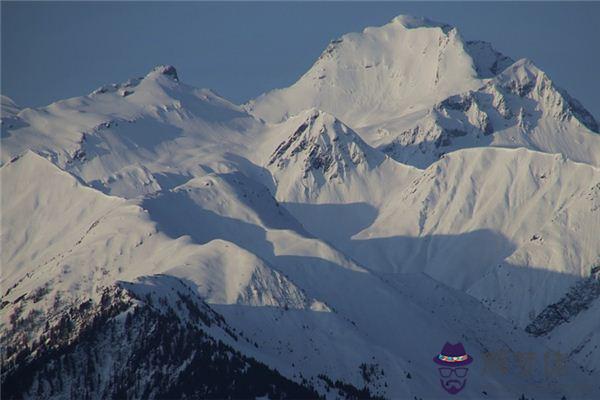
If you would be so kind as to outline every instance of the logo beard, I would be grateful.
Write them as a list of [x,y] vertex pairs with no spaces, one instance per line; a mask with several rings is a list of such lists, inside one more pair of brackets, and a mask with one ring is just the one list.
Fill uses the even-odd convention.
[[452,394],[456,394],[462,390],[465,387],[466,383],[466,379],[461,381],[456,379],[450,379],[445,381],[441,379],[440,380],[441,385],[448,393]]

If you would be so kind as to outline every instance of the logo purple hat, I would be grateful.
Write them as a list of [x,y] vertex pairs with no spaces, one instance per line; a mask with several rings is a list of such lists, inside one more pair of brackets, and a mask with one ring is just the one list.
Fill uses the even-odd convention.
[[473,358],[467,354],[464,347],[462,343],[451,344],[447,341],[444,345],[440,354],[433,358],[434,362],[440,365],[450,367],[455,367],[468,365],[473,362]]
[[439,365],[438,370],[440,377],[440,384],[445,391],[453,395],[457,394],[464,389],[467,381],[468,368],[465,367],[473,362],[473,358],[467,354],[462,343],[452,344],[446,342],[443,347],[441,352],[437,356],[433,358],[434,363]]

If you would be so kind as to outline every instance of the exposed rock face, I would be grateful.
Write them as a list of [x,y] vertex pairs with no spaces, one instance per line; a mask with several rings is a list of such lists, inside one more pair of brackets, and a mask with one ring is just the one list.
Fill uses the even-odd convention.
[[178,83],[179,79],[176,68],[174,66],[170,65],[158,65],[160,66],[156,66],[152,71],[151,74],[157,74],[164,75],[172,79]]
[[343,178],[357,168],[369,168],[381,160],[381,155],[372,149],[353,131],[336,118],[320,110],[312,109],[298,115],[294,120],[300,122],[291,135],[284,141],[279,144],[268,160],[267,167],[275,170],[300,168],[302,179],[312,178],[323,178],[328,181]]
[[514,95],[530,100],[536,103],[536,108],[545,115],[552,117],[560,121],[565,121],[575,119],[584,126],[593,132],[598,133],[598,124],[590,113],[575,99],[574,99],[563,90],[555,85],[548,75],[535,66],[530,60],[525,59],[521,59],[514,64],[495,79],[495,83],[503,89]]
[[559,301],[550,305],[539,314],[525,329],[529,333],[536,336],[540,336],[548,334],[559,325],[568,322],[590,306],[590,304],[600,297],[600,268],[597,267],[592,270],[593,274],[589,277],[579,282],[571,288],[567,294]]
[[[528,60],[522,59],[509,66],[477,89],[451,96],[437,103],[426,112],[424,116],[395,134],[389,134],[388,142],[376,147],[398,161],[424,167],[435,161],[445,153],[467,147],[477,147],[494,144],[504,147],[513,147],[518,144],[542,151],[548,151],[548,143],[564,141],[568,143],[568,157],[582,162],[596,162],[596,151],[580,148],[577,139],[561,132],[585,133],[598,132],[598,124],[593,117],[580,103],[554,84],[551,79]],[[556,135],[556,141],[549,137]],[[553,152],[560,149],[551,148]]]

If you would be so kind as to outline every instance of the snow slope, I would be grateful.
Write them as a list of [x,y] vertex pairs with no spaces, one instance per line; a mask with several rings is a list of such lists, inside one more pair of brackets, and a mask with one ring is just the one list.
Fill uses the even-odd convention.
[[599,165],[600,141],[598,124],[593,117],[580,103],[554,84],[547,75],[527,59],[515,61],[493,49],[489,43],[477,41],[463,41],[455,27],[418,18],[399,16],[383,27],[366,29],[361,33],[348,34],[332,42],[306,74],[290,87],[269,92],[246,104],[245,108],[251,113],[269,121],[281,121],[306,109],[314,107],[334,115],[353,128],[366,142],[400,162],[424,169],[443,154],[464,148],[490,146],[509,147],[522,147],[550,153],[560,153],[573,160]]
[[[229,341],[230,345],[272,366],[291,379],[305,378],[319,388],[321,374],[353,383],[359,387],[365,384],[360,372],[360,364],[371,364],[384,371],[386,376],[372,380],[371,389],[389,397],[435,394],[436,375],[429,373],[431,359],[423,354],[435,353],[440,343],[452,336],[464,341],[475,357],[483,358],[483,352],[495,347],[500,334],[507,342],[501,349],[512,354],[535,346],[541,354],[545,347],[521,332],[514,335],[512,326],[464,295],[448,293],[487,324],[456,325],[451,323],[463,307],[453,307],[440,318],[425,311],[424,299],[413,300],[404,290],[358,266],[318,240],[302,237],[280,226],[266,233],[273,249],[260,249],[255,242],[246,243],[242,229],[244,222],[263,229],[268,218],[258,218],[251,206],[260,194],[249,190],[234,198],[232,185],[246,182],[209,177],[183,185],[170,194],[156,194],[158,204],[146,199],[147,214],[134,202],[111,197],[81,185],[77,180],[29,151],[22,157],[2,167],[4,185],[16,185],[12,177],[26,179],[38,188],[43,185],[56,187],[36,191],[15,202],[8,198],[4,199],[9,215],[29,214],[50,228],[61,218],[69,223],[73,238],[51,230],[35,229],[8,221],[14,233],[28,232],[33,244],[44,238],[68,250],[33,268],[20,266],[6,276],[22,276],[3,297],[2,319],[5,345],[12,346],[15,340],[23,340],[23,327],[27,326],[31,341],[47,332],[43,325],[60,326],[63,311],[89,300],[100,302],[107,287],[117,280],[137,281],[147,274],[162,274],[184,280],[225,318],[229,325],[248,340],[246,344]],[[180,221],[166,220],[188,233],[174,234],[156,214],[162,198],[172,207],[182,210],[175,197],[180,192],[200,206],[197,211],[211,212],[223,218],[238,217],[237,232],[229,232],[229,240],[213,239],[202,245],[198,232],[208,225],[201,215],[194,213],[188,229]],[[474,398],[483,390],[499,398],[509,390],[516,396],[522,393],[570,393],[539,376],[523,379],[515,375],[490,374],[474,370],[474,383],[467,393]],[[89,207],[66,204],[69,209],[93,211],[93,215],[64,219],[63,214],[47,213],[63,202],[59,194],[66,198],[85,202]],[[274,201],[262,201],[256,205],[263,214],[278,206]],[[585,375],[574,372],[569,379],[585,382]],[[217,237],[225,234],[226,225],[214,223],[225,231],[211,231]],[[105,212],[107,206],[110,210],[95,223],[90,221]],[[406,320],[411,321],[412,330],[403,329]],[[424,276],[411,283],[429,282]],[[12,247],[3,235],[3,247]],[[253,253],[268,256],[268,263]],[[223,200],[240,202],[234,207]],[[15,263],[9,257],[2,265]],[[252,254],[235,243],[252,249]],[[35,264],[36,254],[28,258]],[[282,221],[291,219],[283,213]],[[161,212],[172,212],[166,206]]]
[[9,118],[15,116],[20,111],[20,107],[10,98],[8,96],[0,95],[0,101],[1,99],[0,107],[1,105],[2,114],[1,112],[2,119]]
[[267,120],[276,122],[310,107],[321,109],[334,115],[355,128],[385,121],[426,107],[448,96],[479,85],[480,80],[477,74],[477,66],[469,54],[469,50],[454,27],[424,19],[406,16],[399,16],[383,27],[370,27],[359,33],[351,33],[331,42],[311,68],[291,87],[269,92],[248,103],[246,107],[250,112]]
[[212,169],[226,168],[226,153],[244,152],[249,136],[263,125],[239,108],[209,90],[192,88],[180,82],[172,66],[159,66],[142,78],[133,79],[121,84],[102,87],[87,96],[60,101],[40,109],[25,109],[18,114],[19,125],[2,142],[2,164],[29,148],[50,157],[54,163],[78,176],[87,184],[108,193],[128,198],[173,187],[196,175]]
[[[179,239],[175,240],[165,235],[173,233],[167,229],[159,230],[156,223],[149,217],[155,217],[155,205],[150,206],[148,211],[135,202],[109,196],[83,185],[75,178],[34,153],[29,152],[1,168],[3,188],[3,226],[12,228],[4,231],[2,236],[3,286],[9,288],[6,300],[21,298],[22,294],[32,293],[45,286],[53,286],[53,291],[76,297],[84,293],[91,296],[98,287],[109,285],[118,279],[131,280],[141,275],[162,273],[173,268],[195,265],[193,274],[203,287],[203,295],[212,301],[226,303],[246,302],[267,305],[297,307],[305,303],[312,304],[296,287],[254,255],[228,242],[221,240],[212,241],[219,236],[213,232],[207,246],[197,246],[186,236],[173,234]],[[32,183],[27,190],[17,190],[23,180]],[[269,290],[281,285],[283,293],[269,295]],[[259,284],[261,300],[251,297]],[[291,292],[288,299],[279,296],[286,296]]]
[[518,146],[549,153],[561,153],[571,160],[599,165],[600,139],[598,124],[593,117],[580,103],[554,84],[547,75],[528,60],[523,59],[516,62],[497,76],[487,82],[480,88],[449,97],[429,109],[406,118],[397,118],[383,125],[376,125],[362,130],[364,134],[374,139],[372,144],[398,161],[423,168],[431,164],[442,155],[463,148],[493,146],[514,148]]
[[[63,386],[108,397],[111,379],[132,379],[140,384],[128,396],[163,395],[146,377],[164,374],[161,388],[186,393],[185,378],[198,359],[175,350],[169,358],[159,349],[173,345],[149,327],[166,323],[177,337],[196,338],[217,358],[225,356],[278,383],[272,390],[314,390],[329,398],[378,395],[390,398],[437,398],[443,394],[432,358],[446,341],[463,342],[474,360],[464,398],[597,398],[600,388],[594,378],[598,356],[595,316],[597,304],[593,267],[599,264],[600,204],[597,125],[588,112],[528,60],[513,61],[482,42],[463,42],[455,27],[402,15],[381,28],[369,28],[333,42],[309,71],[292,87],[268,93],[240,108],[209,90],[186,86],[172,66],[159,66],[142,78],[101,87],[89,95],[60,101],[39,109],[20,109],[3,96],[1,163],[2,203],[1,343],[10,350],[4,364],[11,371],[30,371],[24,391],[49,395],[59,381],[35,360],[52,359],[52,347],[78,365],[94,365],[87,373],[62,372],[81,384]],[[551,349],[568,353],[566,372],[558,377],[544,374],[543,358]],[[120,369],[119,353],[146,360],[132,376]],[[538,368],[528,376],[517,363],[524,353],[535,353]],[[489,369],[488,356],[499,353],[508,356],[509,369]],[[105,351],[112,337],[121,337],[122,352]],[[146,329],[158,348],[150,351],[142,334]],[[131,314],[132,335],[124,335],[126,314]],[[91,354],[84,347],[91,336],[97,343]],[[238,382],[246,369],[232,369]],[[195,340],[185,340],[181,348],[193,348]],[[120,371],[112,378],[99,371]],[[252,360],[276,371],[274,376]],[[215,347],[220,339],[228,348]]]
[[[518,309],[495,311],[523,323],[529,311],[536,313],[563,293],[574,279],[589,275],[590,265],[596,262],[600,249],[594,237],[599,225],[597,204],[598,194],[595,187],[600,179],[600,171],[595,167],[566,160],[562,157],[521,149],[490,149],[464,150],[449,154],[431,166],[380,210],[375,220],[369,227],[353,237],[347,247],[352,249],[352,256],[364,264],[390,272],[423,270],[433,277],[454,287],[475,294],[474,284],[503,260],[517,269],[532,271],[523,273],[532,278],[528,291],[542,297],[529,303],[521,297],[516,303],[516,293],[522,293],[524,287],[498,288],[496,278],[477,292],[479,297],[488,296],[495,299],[500,296],[510,299]],[[542,286],[536,275],[535,270],[547,271],[550,276]],[[517,278],[522,285],[523,277],[515,278],[507,286],[513,286]],[[559,274],[566,274],[569,278],[565,279]]]
[[553,330],[547,335],[548,346],[557,349],[565,354],[569,354],[571,358],[581,365],[584,366],[590,375],[597,375],[600,365],[597,355],[600,344],[600,328],[597,317],[600,310],[600,302],[596,296],[596,300],[590,304],[577,315],[569,316],[564,323]]
[[390,187],[404,184],[411,175],[417,172],[416,169],[398,164],[364,142],[358,134],[332,115],[316,109],[308,109],[279,124],[272,125],[266,136],[271,140],[266,140],[262,146],[264,156],[256,161],[267,169],[273,177],[277,199],[305,203],[327,203],[368,201],[379,202],[390,193]]
[[[420,345],[433,351],[449,335],[458,338],[464,336],[474,354],[493,347],[498,323],[507,334],[513,328],[472,300],[473,314],[488,315],[491,326],[487,328],[447,327],[448,321],[456,317],[449,311],[443,319],[432,317],[408,296],[380,278],[361,268],[319,240],[298,236],[302,229],[286,211],[276,212],[277,205],[264,187],[238,176],[211,175],[191,181],[171,191],[147,198],[142,204],[147,213],[134,202],[108,196],[85,186],[38,155],[28,152],[22,157],[2,167],[4,188],[12,189],[23,179],[32,183],[32,193],[23,193],[23,198],[5,197],[3,208],[9,216],[31,215],[24,226],[10,219],[2,224],[12,226],[10,238],[28,235],[30,243],[53,243],[43,255],[29,248],[3,254],[17,254],[25,260],[19,263],[12,257],[3,260],[3,265],[14,266],[7,277],[20,278],[2,284],[13,289],[2,297],[12,303],[2,309],[4,329],[10,333],[23,317],[32,326],[42,330],[46,320],[55,325],[60,321],[61,309],[86,298],[99,299],[103,289],[118,279],[133,281],[146,274],[165,274],[190,281],[196,291],[219,311],[233,327],[259,346],[257,351],[241,347],[246,353],[273,366],[291,379],[301,374],[317,384],[320,373],[361,386],[360,363],[375,363],[389,376],[411,375],[411,379],[374,381],[372,389],[391,396],[429,393],[435,378],[426,372],[430,361],[421,355]],[[474,397],[479,389],[502,394],[509,378],[516,394],[537,388],[536,380],[513,382],[516,377],[481,376],[471,391]],[[267,247],[260,244],[259,235],[244,236],[245,223],[257,229],[266,229]],[[508,345],[509,351],[522,351],[527,338],[522,332],[521,337]],[[413,328],[399,343],[397,336],[406,320],[412,321]],[[85,214],[64,219],[66,211],[54,212],[61,206]],[[3,249],[17,247],[3,235]],[[84,202],[86,206],[64,202],[63,198]],[[177,215],[187,216],[188,224],[173,218]],[[49,318],[39,311],[46,308],[53,310]],[[69,226],[57,231],[59,220]],[[229,230],[226,219],[236,220]],[[3,338],[10,343],[18,334]],[[17,317],[8,318],[17,309]],[[36,338],[34,328],[29,334]]]

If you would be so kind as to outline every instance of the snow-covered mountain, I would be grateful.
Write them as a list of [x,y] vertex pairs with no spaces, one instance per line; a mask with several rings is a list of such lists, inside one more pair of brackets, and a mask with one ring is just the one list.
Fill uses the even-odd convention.
[[[92,379],[96,386],[75,388],[98,396],[116,390],[113,382],[131,379],[152,369],[120,372],[124,358],[144,355],[144,330],[155,324],[194,324],[203,334],[174,327],[173,337],[193,335],[227,341],[226,352],[237,351],[272,367],[290,379],[302,376],[326,394],[327,381],[318,376],[369,387],[372,392],[405,397],[411,393],[428,393],[436,378],[427,373],[430,359],[421,359],[419,345],[432,348],[449,336],[465,342],[479,359],[503,337],[508,341],[502,351],[517,354],[537,345],[542,353],[545,347],[521,331],[515,340],[512,326],[467,296],[450,291],[446,295],[463,306],[451,307],[457,312],[467,307],[470,318],[485,318],[487,325],[467,328],[455,323],[453,313],[439,317],[424,310],[438,308],[427,303],[432,300],[404,292],[402,279],[378,277],[320,241],[297,235],[290,217],[283,214],[279,223],[268,218],[268,208],[279,208],[274,200],[264,199],[252,188],[232,197],[231,183],[245,186],[244,180],[220,179],[212,175],[144,200],[145,213],[135,202],[112,197],[80,184],[76,179],[30,151],[2,168],[2,183],[9,190],[19,184],[11,179],[20,178],[30,182],[36,194],[4,199],[6,216],[21,216],[22,226],[8,220],[15,235],[21,231],[40,247],[48,246],[49,254],[30,254],[25,263],[8,256],[2,265],[14,265],[3,301],[6,328],[3,342],[8,352],[8,377],[21,377],[29,363],[40,365],[36,355],[55,349],[45,357],[53,359],[68,358],[73,365],[85,364],[88,371],[79,375],[66,370],[60,375],[75,380]],[[537,393],[563,393],[559,387],[540,388],[538,376],[515,384],[512,376],[488,378],[483,372],[471,392],[503,393],[510,384],[515,397],[534,388]],[[29,374],[34,389],[49,395],[74,387],[71,382],[59,385],[48,368],[37,367]],[[226,321],[214,328],[196,313],[192,302],[207,304]],[[111,344],[111,338],[125,336],[135,326],[118,358],[99,349]],[[414,285],[447,291],[425,276],[406,277]],[[362,364],[388,376],[402,376],[402,380],[392,380],[377,373],[368,384],[361,375]],[[182,350],[166,353],[170,363],[196,363]],[[139,281],[146,282],[144,273],[154,276],[151,294],[136,289]],[[136,392],[161,394],[166,389],[145,382]],[[90,340],[95,344],[93,365],[86,364]],[[270,226],[262,245],[259,232],[245,233]],[[114,368],[118,373],[96,377],[97,371]],[[66,210],[78,212],[83,210],[94,214],[71,217]],[[132,282],[123,293],[113,282]],[[64,202],[63,198],[85,202],[87,207]],[[155,366],[162,359],[158,355],[146,364]],[[261,219],[248,206],[252,203],[260,210]],[[404,322],[409,320],[414,328],[405,332]],[[65,314],[75,323],[71,329],[65,321]],[[26,250],[4,254],[29,255]],[[184,348],[194,346],[186,341],[178,344]],[[581,380],[585,377],[576,373],[570,379]],[[216,239],[201,238],[206,231]],[[133,300],[138,311],[128,311]],[[36,215],[32,222],[21,215]],[[190,202],[203,204],[196,210]],[[245,201],[234,206],[227,201]],[[55,229],[61,222],[69,227]],[[286,219],[291,228],[283,229]],[[79,332],[86,332],[85,341]]]
[[246,104],[245,108],[253,114],[270,121],[279,121],[310,107],[315,107],[335,115],[359,133],[365,141],[402,163],[424,168],[446,153],[463,148],[488,146],[523,147],[544,152],[561,153],[574,160],[598,165],[600,150],[599,127],[594,118],[580,103],[554,84],[550,78],[530,61],[524,59],[516,62],[495,50],[489,43],[478,41],[464,41],[455,27],[419,18],[399,16],[383,27],[367,28],[361,33],[348,34],[332,42],[306,74],[290,87],[269,92]]
[[9,97],[2,95],[0,95],[2,115],[1,116],[2,120],[10,118],[16,115],[20,110],[19,106],[11,99]]
[[291,87],[267,93],[250,102],[246,106],[252,113],[270,121],[278,121],[311,107],[321,109],[334,115],[351,126],[357,128],[388,120],[425,107],[450,95],[469,88],[476,89],[479,85],[478,67],[469,54],[469,49],[454,27],[424,19],[405,16],[399,16],[383,27],[367,28],[361,33],[351,33],[331,42],[311,68]]
[[40,109],[23,109],[16,117],[15,128],[2,126],[3,131],[2,164],[29,149],[51,159],[55,164],[79,177],[87,184],[104,192],[128,198],[172,188],[193,176],[215,168],[227,168],[227,155],[243,152],[247,148],[250,135],[263,126],[258,121],[233,104],[206,89],[197,89],[179,82],[176,70],[171,66],[159,66],[142,78],[132,79],[122,84],[107,85],[96,90],[89,95],[57,102]]
[[463,148],[489,146],[516,148],[521,147],[551,153],[561,153],[573,160],[598,165],[600,161],[600,138],[598,125],[593,117],[581,104],[555,85],[545,73],[537,68],[531,61],[524,59],[516,62],[497,76],[489,80],[480,88],[448,97],[424,112],[416,113],[408,118],[401,118],[383,126],[370,127],[375,146],[398,161],[421,167],[428,166],[442,155]]
[[[173,66],[158,66],[145,76],[102,87],[85,96],[60,101],[39,109],[21,108],[2,95],[1,199],[2,223],[1,331],[3,392],[8,398],[141,397],[443,398],[434,358],[445,342],[462,342],[474,359],[463,398],[595,398],[599,397],[598,272],[600,265],[600,138],[596,121],[587,110],[528,60],[514,61],[484,42],[464,41],[453,26],[401,15],[385,26],[345,36],[331,43],[313,67],[290,88],[275,90],[239,107],[211,91],[185,85]],[[546,355],[562,352],[561,374],[548,374]],[[534,355],[526,371],[521,363],[524,354]],[[489,361],[500,353],[507,366]]]
[[309,109],[285,121],[270,128],[268,135],[275,139],[266,141],[263,147],[268,149],[267,156],[257,160],[270,172],[274,182],[276,195],[281,200],[307,203],[327,203],[369,201],[379,201],[391,192],[385,185],[402,185],[410,175],[416,173],[416,169],[398,164],[364,142],[358,134],[332,115],[316,109]]

